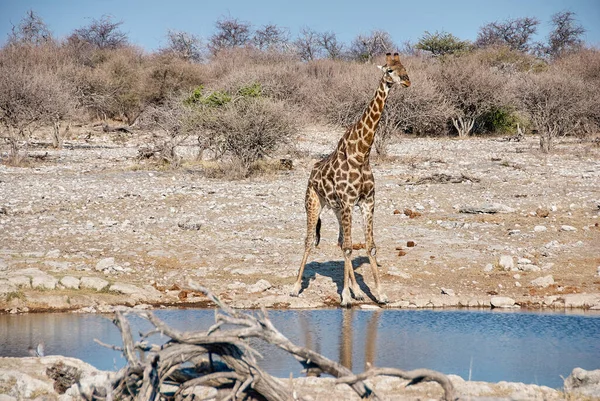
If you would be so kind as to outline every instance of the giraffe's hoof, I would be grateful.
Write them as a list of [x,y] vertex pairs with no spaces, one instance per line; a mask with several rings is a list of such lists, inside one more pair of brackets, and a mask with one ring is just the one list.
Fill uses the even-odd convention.
[[344,307],[350,307],[352,303],[351,300],[351,296],[350,291],[349,289],[345,289],[342,291],[342,295],[341,306]]
[[289,295],[293,297],[298,297],[301,289],[301,285],[294,285],[294,286],[290,292]]
[[387,304],[389,301],[387,295],[382,293],[378,296],[376,296],[376,299],[379,304]]
[[365,300],[366,298],[366,296],[362,290],[358,289],[352,291],[354,295],[354,299],[361,301]]

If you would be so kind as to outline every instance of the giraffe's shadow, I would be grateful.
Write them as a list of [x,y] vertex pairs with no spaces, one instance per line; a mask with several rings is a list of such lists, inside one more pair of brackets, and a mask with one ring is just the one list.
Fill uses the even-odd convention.
[[[337,292],[341,299],[344,279],[344,260],[334,260],[336,261],[318,262],[314,261],[307,263],[303,275],[301,292],[305,291],[316,279],[316,274],[331,278],[337,286]],[[368,297],[375,302],[377,302],[375,297],[366,283],[365,283],[363,275],[355,271],[356,280],[360,288],[365,294]],[[369,261],[368,257],[364,256],[360,256],[352,259],[352,266],[354,270],[360,267],[364,264],[368,265]]]

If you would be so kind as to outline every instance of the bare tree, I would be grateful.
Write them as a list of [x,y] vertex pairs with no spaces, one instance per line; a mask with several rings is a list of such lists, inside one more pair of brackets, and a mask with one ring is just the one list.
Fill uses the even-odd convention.
[[98,49],[115,49],[123,47],[128,44],[128,38],[126,33],[121,30],[122,21],[117,22],[113,21],[113,17],[109,15],[104,15],[99,19],[93,19],[89,25],[75,30],[68,38],[69,42],[78,43],[76,42],[87,44]]
[[569,11],[557,12],[552,17],[552,21],[553,29],[550,34],[548,40],[548,44],[543,49],[545,54],[555,58],[564,55],[565,53],[575,51],[581,49],[583,42],[581,36],[585,33],[585,29],[575,21],[575,13]]
[[284,50],[289,41],[289,33],[285,28],[281,28],[274,24],[267,24],[258,29],[254,32],[253,41],[254,45],[259,49],[264,51],[267,50],[277,50],[279,51]]
[[573,74],[560,66],[551,66],[550,70],[537,74],[531,73],[523,76],[519,82],[516,90],[517,98],[522,109],[527,112],[534,128],[540,133],[540,148],[542,152],[547,153],[553,149],[556,138],[585,131],[591,125],[595,125],[596,131],[600,122],[598,108],[598,104],[600,104],[599,87]]
[[181,145],[189,138],[192,133],[190,122],[191,120],[192,111],[189,107],[185,105],[181,97],[177,96],[172,96],[159,105],[153,105],[146,108],[139,117],[140,126],[150,130],[153,133],[151,145],[139,149],[139,158],[154,158],[163,163],[176,167],[180,164],[181,158],[177,153],[177,147]]
[[320,52],[319,33],[312,29],[307,27],[303,27],[300,32],[300,36],[294,41],[294,45],[299,56],[303,61],[311,61],[316,59],[320,57]]
[[531,42],[532,36],[536,34],[538,26],[540,22],[537,18],[525,17],[523,18],[507,19],[506,21],[500,22],[496,21],[485,25],[480,28],[475,44],[478,47],[484,47],[501,45],[505,45],[512,49],[527,52],[531,50]]
[[463,56],[452,58],[436,65],[437,68],[433,71],[433,77],[437,82],[437,86],[444,96],[452,105],[457,112],[451,120],[460,137],[465,137],[469,135],[477,119],[492,110],[501,108],[511,103],[511,92],[506,90],[506,77],[483,64],[474,56]]
[[[60,123],[71,115],[77,104],[73,88],[55,72],[46,69],[29,66],[25,69],[22,64],[15,62],[10,49],[5,49],[0,56],[0,137],[9,147],[9,163],[18,165],[26,154],[30,139],[30,135],[43,125],[53,125],[55,130],[60,129]],[[59,133],[55,132],[56,146],[61,146]]]
[[11,33],[9,34],[8,43],[11,44],[21,44],[40,45],[52,41],[52,33],[40,16],[36,14],[33,10],[29,10],[21,20],[18,25],[12,27]]
[[344,54],[344,44],[341,42],[339,42],[335,33],[330,31],[329,31],[318,34],[317,41],[319,45],[325,54],[327,58],[334,59],[341,59]]
[[208,47],[213,55],[217,54],[220,50],[246,46],[251,42],[252,34],[252,27],[250,23],[242,21],[236,18],[228,17],[217,20],[216,25],[216,31],[209,39]]
[[349,50],[349,54],[352,59],[365,62],[372,63],[375,57],[385,54],[394,50],[397,48],[388,32],[379,30],[374,30],[368,35],[358,35],[352,42]]
[[160,49],[161,52],[172,54],[184,60],[194,62],[200,62],[203,58],[202,50],[203,46],[201,39],[195,35],[187,32],[181,31],[169,30],[167,33],[167,43],[166,47]]

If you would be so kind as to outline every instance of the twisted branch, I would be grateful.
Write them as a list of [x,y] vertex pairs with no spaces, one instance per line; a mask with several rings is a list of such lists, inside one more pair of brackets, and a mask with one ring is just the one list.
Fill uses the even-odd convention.
[[[194,397],[186,393],[197,386],[211,386],[221,393],[219,399],[229,400],[262,398],[268,401],[302,400],[280,380],[263,371],[258,365],[256,359],[260,354],[250,347],[246,339],[257,338],[287,351],[308,370],[317,370],[336,377],[338,382],[349,385],[360,397],[375,400],[381,399],[364,380],[376,376],[383,375],[399,377],[410,381],[407,385],[430,381],[438,382],[445,392],[444,401],[455,400],[454,388],[448,378],[441,373],[425,369],[406,371],[389,368],[372,368],[358,375],[342,365],[325,357],[314,351],[294,344],[275,328],[264,309],[255,316],[234,310],[224,303],[209,290],[191,281],[190,290],[203,293],[220,308],[215,313],[215,324],[205,332],[194,332],[180,331],[169,326],[150,312],[133,310],[118,310],[113,321],[122,333],[123,347],[111,346],[97,342],[112,349],[120,349],[127,360],[127,365],[113,376],[109,383],[92,390],[92,394],[81,394],[87,400],[103,400],[118,399],[126,401],[143,400],[155,401],[161,399],[186,400]],[[134,342],[125,314],[135,314],[149,321],[155,328],[152,332],[159,332],[171,339],[162,346]],[[166,382],[177,387],[172,394],[161,393]],[[148,353],[147,357],[137,355],[136,351]],[[218,356],[218,361],[213,361],[212,355]]]

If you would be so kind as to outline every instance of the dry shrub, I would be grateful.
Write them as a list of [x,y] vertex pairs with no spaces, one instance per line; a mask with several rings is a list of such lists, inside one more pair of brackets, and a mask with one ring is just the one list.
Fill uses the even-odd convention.
[[79,68],[76,83],[82,94],[82,102],[92,115],[103,120],[110,118],[117,119],[132,123],[143,109],[145,104],[144,93],[144,57],[142,51],[133,47],[126,47],[112,50],[101,49],[93,50],[94,60],[91,66],[84,65]]
[[365,109],[376,90],[380,73],[376,66],[369,64],[363,64],[355,62],[347,62],[332,60],[317,60],[307,64],[302,72],[307,78],[307,85],[301,88],[304,105],[309,108],[311,114],[322,121],[346,127],[356,122]]
[[153,158],[162,163],[175,167],[180,165],[182,158],[177,152],[177,148],[185,143],[188,138],[193,134],[192,118],[194,110],[183,103],[183,96],[172,95],[160,104],[148,106],[140,116],[139,121],[140,127],[149,131],[152,133],[151,142],[148,146],[142,147],[139,151],[139,158]]
[[[27,149],[32,133],[42,126],[47,125],[54,125],[55,130],[59,130],[60,123],[71,118],[75,112],[77,105],[74,86],[64,78],[64,72],[62,63],[51,55],[52,49],[43,48],[54,44],[39,45],[40,49],[28,46],[8,46],[0,51],[0,137],[9,147],[8,162],[17,165],[21,163],[24,155],[21,151]],[[56,146],[60,145],[60,132],[55,132]]]
[[532,71],[537,72],[544,71],[547,67],[546,62],[535,57],[531,54],[512,49],[507,46],[489,46],[473,52],[471,56],[479,60],[482,64],[495,69],[506,74],[513,74]]
[[242,98],[219,107],[200,107],[198,111],[196,123],[206,142],[210,142],[213,146],[222,147],[223,151],[241,164],[242,169],[248,174],[253,163],[268,156],[280,146],[288,142],[298,129],[293,114],[283,102],[262,98]]
[[173,94],[191,90],[196,87],[203,84],[209,80],[208,68],[205,65],[192,63],[173,56],[168,53],[147,57],[144,78],[143,97],[148,103],[152,104],[156,103],[160,104]]
[[598,106],[600,102],[598,87],[585,80],[580,76],[573,75],[561,65],[553,65],[546,71],[538,74],[532,73],[523,75],[516,86],[516,94],[520,106],[528,115],[534,128],[539,132],[541,152],[547,153],[552,150],[556,138],[568,135],[581,135],[598,128]]
[[591,49],[583,49],[579,51],[570,53],[563,57],[556,60],[554,64],[559,68],[561,68],[573,75],[575,75],[587,81],[591,81],[597,85],[600,81],[600,49],[589,48]]
[[497,70],[481,62],[476,52],[462,56],[453,56],[445,58],[438,63],[432,64],[430,70],[437,87],[441,92],[446,100],[452,105],[456,112],[452,119],[453,124],[460,137],[466,137],[471,133],[475,122],[490,112],[511,106],[514,101],[512,94],[507,84],[508,77]]

